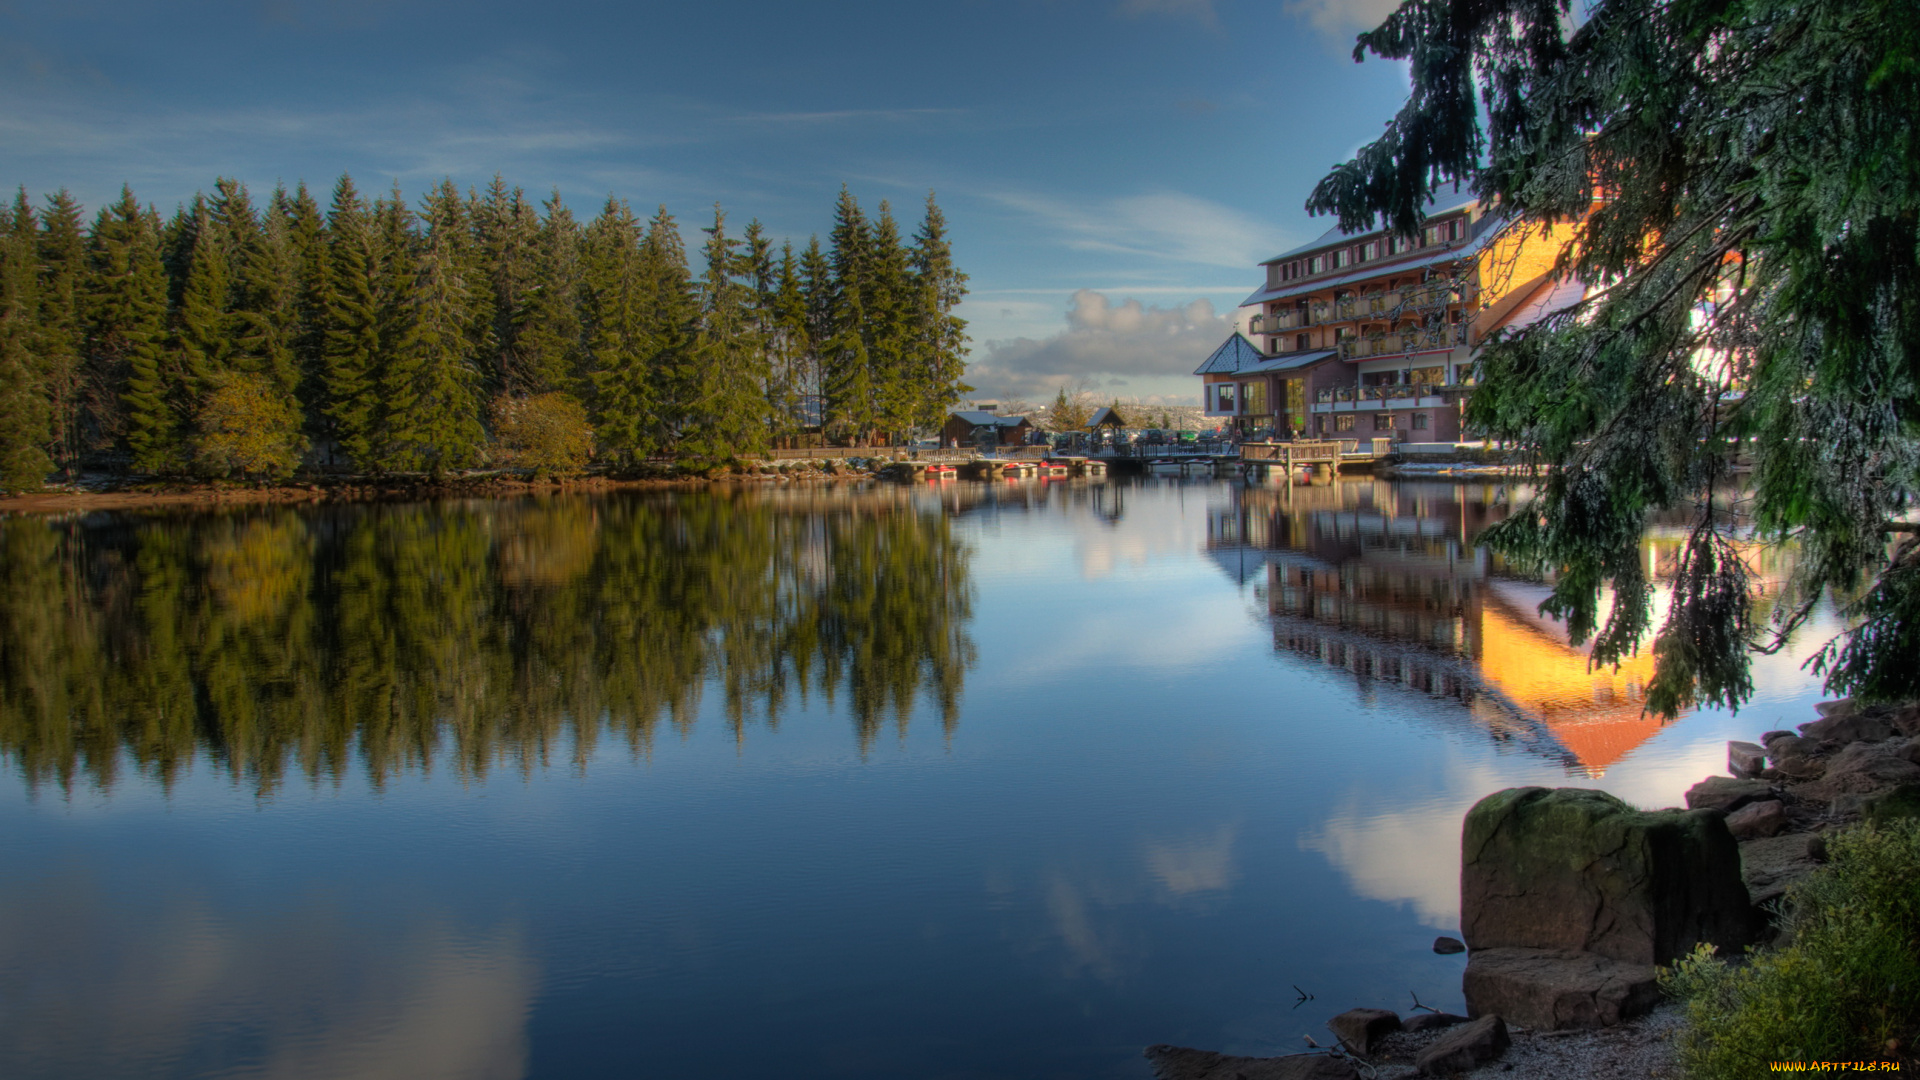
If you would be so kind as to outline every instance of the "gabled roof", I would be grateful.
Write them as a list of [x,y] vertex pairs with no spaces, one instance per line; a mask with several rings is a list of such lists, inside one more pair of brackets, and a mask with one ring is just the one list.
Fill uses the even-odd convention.
[[1488,328],[1488,333],[1501,329],[1519,331],[1578,304],[1586,297],[1586,287],[1576,278],[1568,277],[1544,282],[1494,326]]
[[1236,373],[1264,359],[1262,352],[1237,330],[1194,371],[1195,375]]
[[[1289,259],[1339,242],[1344,238],[1351,239],[1385,231],[1384,229],[1364,230],[1348,233],[1344,232],[1336,225],[1311,242],[1288,250],[1262,263],[1264,265]],[[1476,202],[1478,197],[1469,190],[1457,190],[1448,193],[1438,194],[1428,200],[1422,211],[1422,217],[1430,217],[1456,210]]]
[[1110,407],[1100,407],[1092,416],[1085,426],[1090,429],[1108,426],[1124,428],[1128,426],[1122,416],[1114,409]]
[[953,413],[952,415],[974,426],[1015,427],[1028,422],[1025,416],[1004,416],[994,413],[976,410],[961,410]]
[[1490,221],[1487,226],[1456,247],[1447,247],[1420,257],[1399,261],[1380,260],[1367,262],[1344,274],[1291,281],[1279,287],[1257,291],[1241,302],[1243,307],[1315,292],[1330,288],[1423,268],[1466,258],[1478,253],[1502,230],[1502,222]]

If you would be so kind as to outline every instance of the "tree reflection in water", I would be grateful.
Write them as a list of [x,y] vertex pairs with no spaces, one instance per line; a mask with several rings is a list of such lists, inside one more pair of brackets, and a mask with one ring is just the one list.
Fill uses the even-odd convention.
[[580,763],[609,735],[644,753],[663,718],[686,733],[708,688],[718,692],[737,739],[756,721],[775,725],[786,707],[820,695],[850,717],[863,752],[890,719],[903,733],[918,700],[928,701],[951,731],[973,653],[968,550],[944,515],[880,493],[702,493],[239,510],[199,515],[16,517],[0,521],[0,745],[31,784],[112,786],[128,765],[167,785],[200,753],[268,793],[293,770],[315,781],[362,767],[376,781],[441,762],[476,777],[504,763],[528,771],[566,753]]

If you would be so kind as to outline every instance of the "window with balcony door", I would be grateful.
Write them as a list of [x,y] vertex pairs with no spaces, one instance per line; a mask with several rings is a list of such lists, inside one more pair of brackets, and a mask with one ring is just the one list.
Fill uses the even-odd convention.
[[1317,274],[1322,272],[1325,267],[1324,256],[1315,256],[1309,261],[1310,273]]
[[1375,430],[1390,430],[1394,428],[1394,414],[1384,411],[1375,414],[1373,426]]
[[1307,333],[1296,334],[1295,341],[1296,350],[1305,351],[1311,347],[1311,335]]
[[1355,419],[1353,413],[1340,413],[1335,416],[1335,430],[1341,432],[1354,430],[1354,421]]

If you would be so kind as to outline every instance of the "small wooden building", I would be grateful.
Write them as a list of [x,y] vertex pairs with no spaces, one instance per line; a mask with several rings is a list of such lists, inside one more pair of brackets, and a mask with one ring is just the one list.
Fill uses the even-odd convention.
[[975,410],[961,410],[951,414],[941,430],[942,445],[964,447],[984,445],[995,446],[1023,445],[1034,427],[1025,416],[1003,416],[990,412]]

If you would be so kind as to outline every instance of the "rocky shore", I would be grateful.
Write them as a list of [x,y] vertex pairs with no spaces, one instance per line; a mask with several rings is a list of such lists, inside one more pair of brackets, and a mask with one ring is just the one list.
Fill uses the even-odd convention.
[[[1680,1023],[1679,1008],[1661,999],[1656,972],[1704,943],[1732,955],[1749,945],[1778,943],[1780,907],[1792,884],[1824,862],[1828,834],[1859,821],[1920,816],[1920,703],[1870,706],[1844,700],[1819,704],[1819,719],[1728,746],[1728,774],[1706,778],[1685,793],[1686,809],[1639,811],[1600,791],[1525,787],[1493,793],[1471,808],[1463,825],[1461,887],[1462,935],[1470,957],[1463,981],[1468,1017],[1357,1008],[1329,1020],[1330,1045],[1313,1053],[1254,1059],[1166,1045],[1145,1050],[1160,1080],[1311,1080],[1459,1075],[1483,1068],[1518,1078],[1580,1076],[1677,1077],[1672,1038]],[[1435,949],[1446,951],[1459,944],[1443,937]]]

